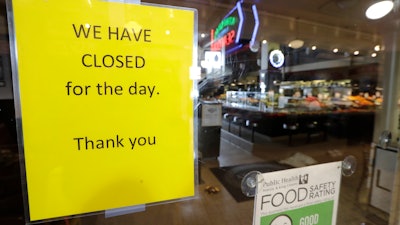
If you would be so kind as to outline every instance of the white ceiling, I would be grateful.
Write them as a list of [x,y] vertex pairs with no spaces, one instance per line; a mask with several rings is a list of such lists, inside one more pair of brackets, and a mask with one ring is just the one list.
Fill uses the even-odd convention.
[[[395,10],[385,17],[379,20],[374,21],[367,19],[364,15],[367,6],[371,4],[371,0],[244,0],[244,4],[249,11],[250,5],[256,4],[259,13],[260,21],[260,27],[257,39],[285,44],[296,37],[296,36],[304,40],[306,45],[316,45],[321,48],[328,49],[338,48],[341,50],[351,52],[358,49],[362,52],[372,51],[375,44],[381,44],[385,37],[392,35],[394,31],[399,30],[400,22],[400,13]],[[199,33],[204,32],[209,33],[211,29],[215,28],[220,21],[235,4],[236,0],[149,0],[144,2],[187,7],[196,8],[198,12],[199,24]]]

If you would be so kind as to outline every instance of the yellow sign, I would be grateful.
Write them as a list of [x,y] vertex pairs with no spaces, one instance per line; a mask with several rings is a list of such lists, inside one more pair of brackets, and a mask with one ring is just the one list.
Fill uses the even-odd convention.
[[14,21],[18,74],[19,90],[26,175],[30,220],[34,221],[135,205],[151,203],[193,196],[194,187],[193,101],[191,97],[192,83],[189,72],[193,62],[195,10],[107,2],[98,0],[46,1],[20,0],[12,2]]

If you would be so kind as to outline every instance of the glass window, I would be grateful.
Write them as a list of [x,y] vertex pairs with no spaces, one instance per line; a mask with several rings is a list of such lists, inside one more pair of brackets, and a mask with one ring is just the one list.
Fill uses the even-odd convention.
[[[367,18],[365,12],[370,5],[370,1],[344,0],[329,1],[325,0],[269,1],[200,0],[168,1],[149,0],[145,3],[151,3],[193,8],[197,10],[198,22],[198,65],[201,69],[201,78],[198,82],[200,104],[221,104],[221,125],[198,128],[198,179],[196,183],[197,195],[192,199],[138,207],[138,211],[110,217],[104,212],[49,221],[48,224],[185,224],[207,224],[211,225],[230,224],[249,225],[253,220],[254,198],[245,194],[241,186],[243,179],[249,172],[256,171],[264,173],[344,160],[348,156],[355,156],[357,168],[352,176],[342,176],[340,190],[336,224],[387,224],[398,219],[400,202],[397,185],[400,176],[397,172],[397,158],[399,129],[399,101],[398,29],[399,11],[388,9],[388,14],[376,19]],[[15,118],[8,24],[6,7],[4,0],[0,5],[0,177],[0,224],[24,224],[23,196],[21,186],[19,154]],[[394,9],[398,8],[398,2],[394,0]]]

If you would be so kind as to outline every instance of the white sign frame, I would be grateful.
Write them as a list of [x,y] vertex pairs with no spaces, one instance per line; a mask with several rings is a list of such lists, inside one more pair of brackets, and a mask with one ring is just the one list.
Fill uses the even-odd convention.
[[342,169],[342,162],[328,163],[292,169],[261,174],[257,176],[258,182],[254,204],[254,210],[253,225],[277,225],[284,224],[288,225],[297,224],[317,224],[332,225],[336,224]]

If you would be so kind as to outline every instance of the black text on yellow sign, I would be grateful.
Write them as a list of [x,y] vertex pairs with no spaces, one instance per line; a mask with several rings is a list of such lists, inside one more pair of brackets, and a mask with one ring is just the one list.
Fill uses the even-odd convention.
[[[194,29],[195,11],[189,10],[97,1],[17,1],[13,3],[19,85],[21,105],[21,115],[28,199],[29,217],[31,221],[67,216],[141,204],[160,202],[194,195],[193,132],[193,105],[191,97],[192,82],[189,78],[189,69],[193,61]],[[40,29],[32,24],[40,24]]]

